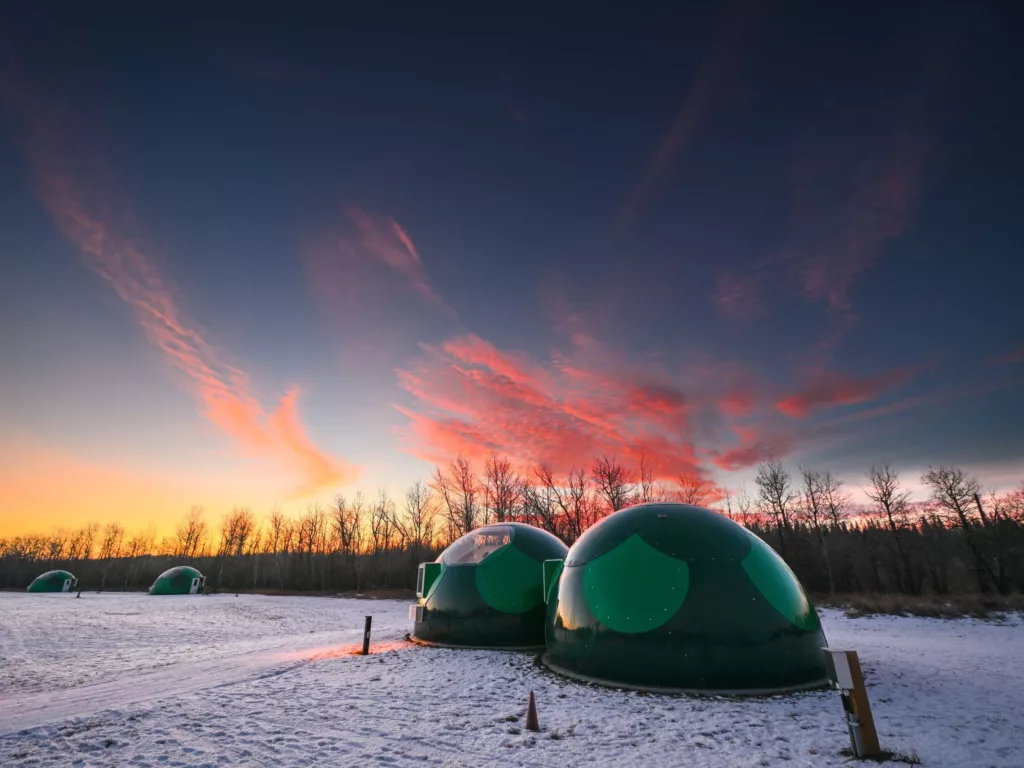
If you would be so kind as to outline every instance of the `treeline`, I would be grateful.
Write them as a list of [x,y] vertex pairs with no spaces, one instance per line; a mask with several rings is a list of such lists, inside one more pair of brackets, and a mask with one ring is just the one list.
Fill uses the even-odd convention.
[[537,525],[571,544],[594,523],[614,511],[636,503],[667,500],[709,506],[756,532],[776,549],[811,592],[819,594],[886,593],[929,595],[1024,592],[1024,485],[1010,493],[983,496],[977,480],[956,467],[931,468],[920,478],[930,495],[915,500],[889,465],[874,466],[865,477],[866,504],[854,504],[848,489],[830,473],[769,460],[758,467],[754,492],[725,490],[698,476],[681,476],[673,482],[655,481],[651,466],[644,458],[634,468],[608,456],[561,476],[545,463],[521,473],[507,460],[492,455],[480,474],[461,456],[435,472],[429,482],[416,481],[398,501],[382,490],[375,495],[337,496],[330,505],[313,504],[295,517],[275,509],[261,520],[247,508],[233,509],[211,527],[203,508],[193,507],[170,535],[158,542],[152,529],[129,535],[120,524],[88,525],[78,530],[0,539],[0,586],[22,589],[43,570],[65,567],[79,577],[82,589],[143,589],[171,565],[191,564],[207,575],[207,587],[218,590],[340,591],[413,587],[417,563],[432,559],[454,539],[482,525],[509,520]]

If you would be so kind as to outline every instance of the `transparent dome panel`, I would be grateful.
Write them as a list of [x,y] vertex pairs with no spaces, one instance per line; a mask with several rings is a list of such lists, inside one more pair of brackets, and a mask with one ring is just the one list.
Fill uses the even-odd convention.
[[491,526],[467,534],[452,544],[442,555],[442,560],[446,565],[469,564],[475,564],[481,562],[484,558],[512,541],[513,532],[511,526]]

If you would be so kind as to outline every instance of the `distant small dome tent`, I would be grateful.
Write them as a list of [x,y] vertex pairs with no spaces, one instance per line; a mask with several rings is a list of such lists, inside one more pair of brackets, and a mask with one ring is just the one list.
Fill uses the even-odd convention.
[[643,504],[616,512],[589,529],[571,548],[563,563],[548,564],[546,651],[541,660],[552,670],[579,679],[619,687],[670,692],[707,692],[739,694],[777,693],[816,688],[827,684],[824,636],[817,613],[793,572],[773,549],[742,526],[710,510],[686,504]]
[[423,643],[444,646],[504,649],[529,649],[543,647],[545,610],[543,590],[544,561],[564,558],[569,549],[557,537],[536,527],[517,523],[500,523],[476,529],[456,540],[434,562],[420,564],[417,580],[418,604],[409,608],[414,624],[412,639]]
[[187,566],[179,566],[170,569],[161,574],[149,589],[150,594],[157,595],[181,595],[200,593],[205,585],[205,578],[197,569]]
[[72,574],[65,570],[51,570],[36,577],[27,588],[27,592],[40,593],[68,592],[77,587],[78,579]]

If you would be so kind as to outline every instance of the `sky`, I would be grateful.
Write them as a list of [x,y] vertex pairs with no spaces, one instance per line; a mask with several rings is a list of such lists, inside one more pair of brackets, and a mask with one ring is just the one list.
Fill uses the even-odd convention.
[[543,460],[562,473],[608,454],[634,465],[643,455],[661,480],[696,475],[726,489],[749,486],[758,463],[769,457],[831,471],[856,489],[873,463],[890,462],[914,490],[927,465],[956,463],[975,473],[986,489],[1008,489],[1024,478],[1024,267],[1022,58],[1012,32],[1024,15],[1019,3],[792,3],[784,9],[742,1],[609,8],[514,5],[448,9],[422,3],[355,9],[345,4],[280,5],[7,3],[0,20],[0,536],[111,520],[166,529],[196,504],[216,515],[236,506],[294,511],[344,492],[402,489],[459,454],[479,463],[495,453],[525,468]]

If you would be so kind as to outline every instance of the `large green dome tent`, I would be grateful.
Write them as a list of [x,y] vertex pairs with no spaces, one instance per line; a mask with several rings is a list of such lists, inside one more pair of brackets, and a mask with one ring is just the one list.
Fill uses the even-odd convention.
[[51,570],[35,578],[31,583],[27,589],[28,592],[36,593],[51,592],[69,592],[77,586],[78,580],[74,575],[65,570]]
[[149,589],[150,594],[157,595],[180,595],[195,594],[201,592],[205,584],[205,578],[197,569],[187,566],[179,566],[170,569],[161,574]]
[[552,670],[579,679],[620,687],[669,692],[707,692],[741,694],[776,693],[826,686],[825,638],[816,612],[790,568],[765,542],[728,518],[704,508],[682,504],[645,504],[618,511],[591,528],[573,545],[563,563],[546,563],[547,581],[546,651],[542,660]]
[[479,528],[457,539],[432,563],[420,564],[417,581],[418,604],[409,608],[414,623],[412,640],[443,646],[511,649],[539,648],[543,646],[545,609],[543,594],[543,564],[545,560],[564,558],[568,549],[558,538],[538,528],[519,523],[500,523]]

